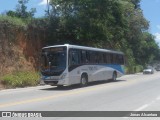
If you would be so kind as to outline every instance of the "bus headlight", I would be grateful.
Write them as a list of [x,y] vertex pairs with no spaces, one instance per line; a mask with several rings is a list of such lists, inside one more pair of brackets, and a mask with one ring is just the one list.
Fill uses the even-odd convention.
[[63,73],[60,79],[64,79],[66,77],[67,73]]

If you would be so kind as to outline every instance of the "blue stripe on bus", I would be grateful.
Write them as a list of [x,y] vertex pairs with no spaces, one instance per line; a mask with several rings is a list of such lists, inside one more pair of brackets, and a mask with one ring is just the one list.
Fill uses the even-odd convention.
[[70,66],[69,68],[69,72],[70,72],[75,69],[81,66],[86,65],[97,65],[100,66],[98,65],[102,66],[109,67],[118,71],[123,74],[125,73],[124,70],[124,66],[123,65],[113,64],[81,64],[83,65],[78,65]]
[[106,66],[114,69],[122,73],[122,74],[126,73],[124,71],[124,69],[122,65],[112,64]]

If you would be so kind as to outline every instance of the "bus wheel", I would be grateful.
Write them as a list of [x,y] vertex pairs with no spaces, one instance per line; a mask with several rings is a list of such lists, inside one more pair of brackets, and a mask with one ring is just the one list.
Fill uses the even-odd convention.
[[87,75],[83,74],[82,73],[80,86],[83,87],[87,86],[88,82],[88,80]]
[[63,88],[63,85],[58,85],[57,88]]
[[112,81],[116,81],[117,75],[117,73],[115,72],[113,72],[112,79]]

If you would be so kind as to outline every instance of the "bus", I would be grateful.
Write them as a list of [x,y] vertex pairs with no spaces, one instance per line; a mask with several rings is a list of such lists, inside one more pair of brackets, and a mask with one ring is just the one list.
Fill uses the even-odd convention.
[[124,73],[124,65],[125,61],[124,58],[124,54],[121,52],[111,50],[95,48],[91,47],[80,46],[74,45],[65,44],[63,45],[59,45],[44,47],[42,48],[41,59],[41,73],[42,77],[40,78],[45,82],[43,83],[48,84],[54,86],[67,86],[75,84],[79,84],[82,86],[87,86],[88,82],[96,81],[101,80],[111,80],[115,81],[117,77],[121,77]]

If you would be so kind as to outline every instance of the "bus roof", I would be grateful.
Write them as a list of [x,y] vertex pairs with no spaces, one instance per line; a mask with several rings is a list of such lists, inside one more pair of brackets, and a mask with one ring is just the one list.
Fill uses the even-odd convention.
[[57,45],[44,47],[41,49],[45,49],[55,47],[64,47],[65,46],[69,48],[81,49],[88,50],[96,51],[103,52],[115,53],[120,54],[125,54],[123,52],[117,51],[106,49],[97,48],[91,47],[81,46],[75,45],[65,44],[63,45]]

